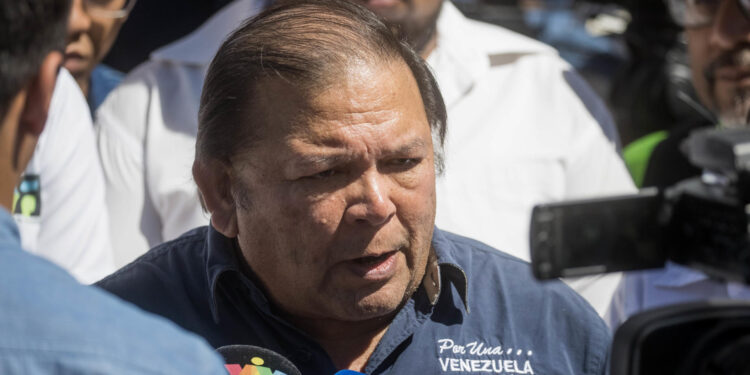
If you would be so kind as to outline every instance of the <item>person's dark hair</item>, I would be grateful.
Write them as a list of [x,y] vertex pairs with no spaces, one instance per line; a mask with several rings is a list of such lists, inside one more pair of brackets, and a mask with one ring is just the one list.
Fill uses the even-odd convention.
[[64,49],[68,18],[70,7],[70,0],[0,0],[0,118],[4,117],[11,101],[26,84],[35,76],[47,54],[54,50],[60,50]]
[[344,0],[303,0],[280,3],[251,19],[236,31],[223,43],[210,65],[204,85],[200,104],[196,150],[196,161],[218,160],[228,163],[241,149],[257,141],[255,131],[260,124],[254,124],[249,114],[253,99],[265,79],[282,79],[304,90],[318,89],[336,81],[338,73],[350,63],[360,61],[380,64],[393,61],[403,61],[410,69],[418,85],[435,144],[435,158],[438,171],[442,170],[442,149],[446,128],[446,109],[436,82],[425,62],[403,41],[399,41],[388,27],[366,8]]

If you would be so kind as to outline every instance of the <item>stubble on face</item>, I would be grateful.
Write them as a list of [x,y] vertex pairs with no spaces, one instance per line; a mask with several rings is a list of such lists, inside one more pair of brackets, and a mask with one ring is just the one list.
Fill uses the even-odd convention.
[[719,113],[720,124],[727,127],[734,127],[747,126],[750,116],[750,43],[745,43],[721,55],[710,64],[704,71],[704,75],[714,98],[714,104]]

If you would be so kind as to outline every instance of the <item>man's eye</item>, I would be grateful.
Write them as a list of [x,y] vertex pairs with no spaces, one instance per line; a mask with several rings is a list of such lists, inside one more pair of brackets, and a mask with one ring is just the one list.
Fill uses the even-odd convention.
[[421,160],[421,158],[397,158],[399,159],[394,159],[391,163],[391,165],[398,167],[410,167],[418,164]]
[[314,179],[322,179],[331,177],[337,174],[337,173],[334,169],[330,169],[308,176],[307,177],[307,178]]

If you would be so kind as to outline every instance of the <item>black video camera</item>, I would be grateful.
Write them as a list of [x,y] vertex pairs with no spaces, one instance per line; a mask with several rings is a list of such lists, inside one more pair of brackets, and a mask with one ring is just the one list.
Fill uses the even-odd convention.
[[610,198],[571,201],[538,205],[533,209],[530,234],[531,258],[535,276],[540,279],[575,276],[663,267],[668,260],[701,270],[716,278],[750,283],[750,249],[747,206],[750,202],[750,129],[709,129],[694,132],[684,145],[691,163],[706,170],[702,176],[686,180],[662,191],[652,188],[642,190],[639,194]]
[[[537,205],[532,212],[530,235],[532,268],[536,277],[542,280],[614,272],[659,268],[671,261],[697,269],[718,280],[737,281],[750,285],[750,229],[747,224],[750,213],[750,129],[705,129],[694,132],[683,145],[683,150],[692,164],[704,170],[702,176],[682,181],[664,190],[646,189],[635,195]],[[658,374],[702,375],[725,374],[750,374],[750,302],[713,301],[665,307],[636,314],[617,330],[613,343],[611,375]]]

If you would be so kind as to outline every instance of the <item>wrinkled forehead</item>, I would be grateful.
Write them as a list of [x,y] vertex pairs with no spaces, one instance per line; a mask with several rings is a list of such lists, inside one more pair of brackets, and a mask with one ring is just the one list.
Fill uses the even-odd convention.
[[328,76],[319,80],[302,82],[279,77],[268,76],[257,83],[248,115],[255,127],[258,141],[285,139],[294,136],[313,137],[323,137],[327,134],[359,125],[361,129],[371,126],[386,125],[393,122],[403,122],[403,126],[425,127],[429,130],[429,125],[418,86],[408,66],[400,60],[380,61],[355,60],[337,69],[328,72]]

